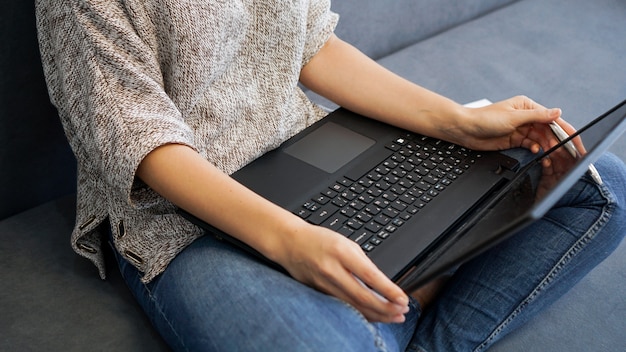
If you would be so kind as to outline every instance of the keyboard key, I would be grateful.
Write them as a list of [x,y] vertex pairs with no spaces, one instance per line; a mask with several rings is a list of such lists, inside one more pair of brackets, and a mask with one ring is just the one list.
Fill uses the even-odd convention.
[[385,227],[385,231],[390,232],[388,233],[392,233],[396,231],[397,229],[397,227],[393,225],[387,225],[389,226]]
[[351,191],[347,191],[342,193],[341,192],[341,197],[349,201],[356,199],[358,196],[359,195]]
[[320,203],[318,204],[324,205],[330,202],[330,198],[326,196],[322,195],[319,195],[319,196],[313,199],[316,203]]
[[363,223],[359,222],[360,221],[352,220],[353,219],[346,221],[345,224],[348,227],[354,230],[357,230],[363,227]]
[[343,209],[339,212],[343,215],[349,218],[353,217],[358,211],[354,209],[347,206],[343,208],[341,208]]
[[342,192],[345,188],[346,187],[338,183],[337,183],[330,187],[330,189],[338,193]]
[[382,225],[387,225],[391,220],[391,218],[386,216],[382,214],[377,215],[379,216],[374,217],[374,221]]
[[377,237],[384,240],[390,237],[390,233],[384,230],[382,231],[380,231],[377,235]]
[[338,194],[339,193],[335,191],[330,189],[328,189],[322,193],[325,196],[331,199],[336,197]]
[[383,213],[384,215],[389,217],[390,218],[394,218],[399,215],[399,211],[391,207],[389,207],[385,209],[384,208]]
[[399,227],[403,225],[404,223],[404,221],[398,218],[397,218],[392,221],[392,225],[396,226],[394,227]]
[[370,252],[375,249],[375,246],[371,243],[366,243],[361,246],[361,248],[366,252]]
[[358,197],[358,200],[366,204],[372,203],[375,199],[375,197],[369,194],[363,194]]
[[380,245],[383,242],[381,238],[377,237],[372,237],[369,242],[370,243],[376,246]]
[[334,231],[339,231],[339,229],[343,226],[344,222],[348,219],[347,217],[340,214],[335,214],[326,219],[327,220],[322,223],[322,227],[323,226],[330,229]]
[[372,216],[364,212],[360,212],[362,213],[358,213],[354,218],[356,220],[360,222],[365,223],[369,222],[372,218]]
[[346,178],[344,178],[340,180],[339,183],[345,187],[347,187],[351,186],[353,182]]
[[334,214],[339,208],[333,205],[328,204],[330,205],[325,206],[312,214],[311,215],[311,216],[307,218],[307,222],[308,221],[316,225],[320,225],[322,223],[328,218]]
[[391,202],[391,206],[395,209],[399,211],[403,211],[407,206],[406,204],[398,200],[392,203]]
[[426,191],[429,189],[430,189],[431,185],[428,183],[422,180],[415,183],[415,187],[421,190]]
[[367,223],[365,227],[366,229],[367,230],[373,233],[376,233],[380,231],[383,227],[383,226],[379,224],[374,221],[370,221],[372,222]]
[[352,235],[354,232],[355,231],[346,226],[342,226],[337,232],[344,236],[344,237],[348,237]]
[[358,210],[362,210],[366,205],[366,203],[364,203],[358,200],[357,200],[350,202],[349,205],[352,208]]
[[348,203],[348,201],[340,197],[333,199],[332,204],[340,208],[341,208],[347,205]]
[[349,238],[358,244],[361,245],[369,241],[369,239],[374,235],[366,231],[355,231]]
[[311,214],[312,213],[308,210],[303,208],[295,212],[296,216],[297,215],[303,219],[307,219]]
[[364,208],[364,211],[371,215],[375,216],[375,215],[379,214],[382,209],[376,206],[370,205],[369,205]]

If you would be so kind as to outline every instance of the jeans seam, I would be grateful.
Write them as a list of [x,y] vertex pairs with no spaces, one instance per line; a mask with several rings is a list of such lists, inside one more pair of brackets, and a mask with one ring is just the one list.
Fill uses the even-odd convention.
[[[161,308],[151,291],[149,287],[145,284],[141,283],[148,295],[149,299],[153,304],[159,315],[162,317],[176,337],[182,347],[186,351],[190,351],[185,345],[183,340],[178,333]],[[113,241],[108,240],[109,244],[111,248],[114,252],[114,256],[120,256],[112,242]],[[119,271],[123,273],[123,269],[120,264],[119,260],[115,260]],[[124,257],[119,258],[125,261],[127,260]],[[128,262],[127,265],[131,265]]]
[[340,301],[344,304],[350,309],[356,313],[360,320],[371,334],[374,340],[374,347],[378,349],[381,352],[386,352],[388,351],[387,347],[384,342],[384,340],[380,333],[379,329],[378,329],[371,323],[366,319],[364,315],[353,306],[345,301]]
[[548,273],[529,295],[499,324],[485,340],[473,350],[477,352],[486,349],[511,322],[530,304],[539,296],[544,289],[552,283],[554,279],[571,259],[586,247],[586,244],[594,238],[604,225],[608,222],[615,207],[614,200],[610,192],[605,185],[598,185],[597,187],[601,195],[606,201],[599,216],[586,233],[577,240],[551,269]]
[[185,351],[189,351],[184,342],[184,341],[178,333],[167,316],[163,311],[160,304],[158,304],[158,300],[156,300],[152,292],[148,286],[142,283],[145,289],[148,294],[149,300],[153,302],[155,308],[158,313],[162,318],[173,333],[176,338],[179,342],[181,346]]

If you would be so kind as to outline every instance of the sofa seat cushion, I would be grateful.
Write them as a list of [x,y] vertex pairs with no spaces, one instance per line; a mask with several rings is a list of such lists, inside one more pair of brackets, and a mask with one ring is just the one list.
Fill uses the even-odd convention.
[[113,266],[106,281],[100,280],[96,269],[87,261],[74,254],[69,243],[70,234],[74,223],[75,201],[74,196],[68,196],[0,221],[0,308],[2,315],[0,322],[0,351],[80,351],[91,350],[132,351],[166,351],[167,347],[152,327]]

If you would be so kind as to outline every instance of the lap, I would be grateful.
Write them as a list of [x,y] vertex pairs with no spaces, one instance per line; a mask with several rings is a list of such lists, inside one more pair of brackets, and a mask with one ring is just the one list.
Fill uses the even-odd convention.
[[605,180],[601,187],[587,176],[583,177],[543,218],[527,227],[509,239],[459,268],[435,303],[425,311],[418,327],[414,344],[428,351],[445,350],[483,350],[503,336],[530,319],[564,294],[617,247],[624,237],[625,218],[624,203],[626,172],[622,163],[614,157],[607,155],[599,159],[596,166]]
[[[623,237],[624,170],[618,160],[604,156],[596,165],[605,179],[605,185],[599,189],[587,180],[580,181],[544,218],[499,246],[482,255],[459,269],[436,303],[419,318],[419,307],[413,306],[404,324],[370,324],[353,308],[341,301],[312,289],[235,248],[208,235],[199,239],[177,256],[164,273],[145,286],[136,269],[119,258],[121,271],[131,289],[155,326],[173,348],[189,350],[317,350],[332,351],[403,350],[412,338],[415,345],[446,346],[452,341],[486,346],[556,299],[611,252]],[[606,212],[607,197],[613,206],[619,206],[615,217],[600,221]]]
[[290,277],[210,235],[199,239],[178,255],[165,272],[147,285],[141,284],[137,270],[122,259],[121,270],[131,289],[157,329],[173,348],[187,350],[284,350],[336,351],[402,350],[411,337],[419,314],[414,305],[404,324],[369,324],[360,313],[344,302],[315,290],[294,280]]

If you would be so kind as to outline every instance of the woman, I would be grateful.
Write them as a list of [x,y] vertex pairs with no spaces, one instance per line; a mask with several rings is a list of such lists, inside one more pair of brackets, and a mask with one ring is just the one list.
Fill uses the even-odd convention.
[[[459,268],[442,289],[438,281],[409,296],[387,278],[369,260],[357,245],[330,230],[310,225],[241,186],[228,175],[324,116],[324,112],[309,101],[298,87],[298,82],[353,111],[406,129],[476,149],[499,150],[522,147],[535,153],[555,142],[547,123],[555,121],[571,132],[558,109],[546,109],[527,98],[517,97],[480,109],[469,109],[390,73],[332,34],[338,17],[329,10],[329,0],[273,1],[95,1],[40,0],[36,1],[42,59],[52,102],[56,105],[78,162],[78,209],[72,243],[76,252],[94,261],[104,278],[101,242],[105,238],[113,245],[121,272],[142,307],[169,344],[176,350],[454,350],[483,349],[557,298],[616,247],[622,236],[624,166],[614,158],[604,157],[597,165],[605,181],[603,187],[583,178],[547,217],[492,251]],[[286,269],[291,278],[204,234],[175,213],[176,205],[250,245]],[[99,225],[108,220],[111,232],[102,234]]]

